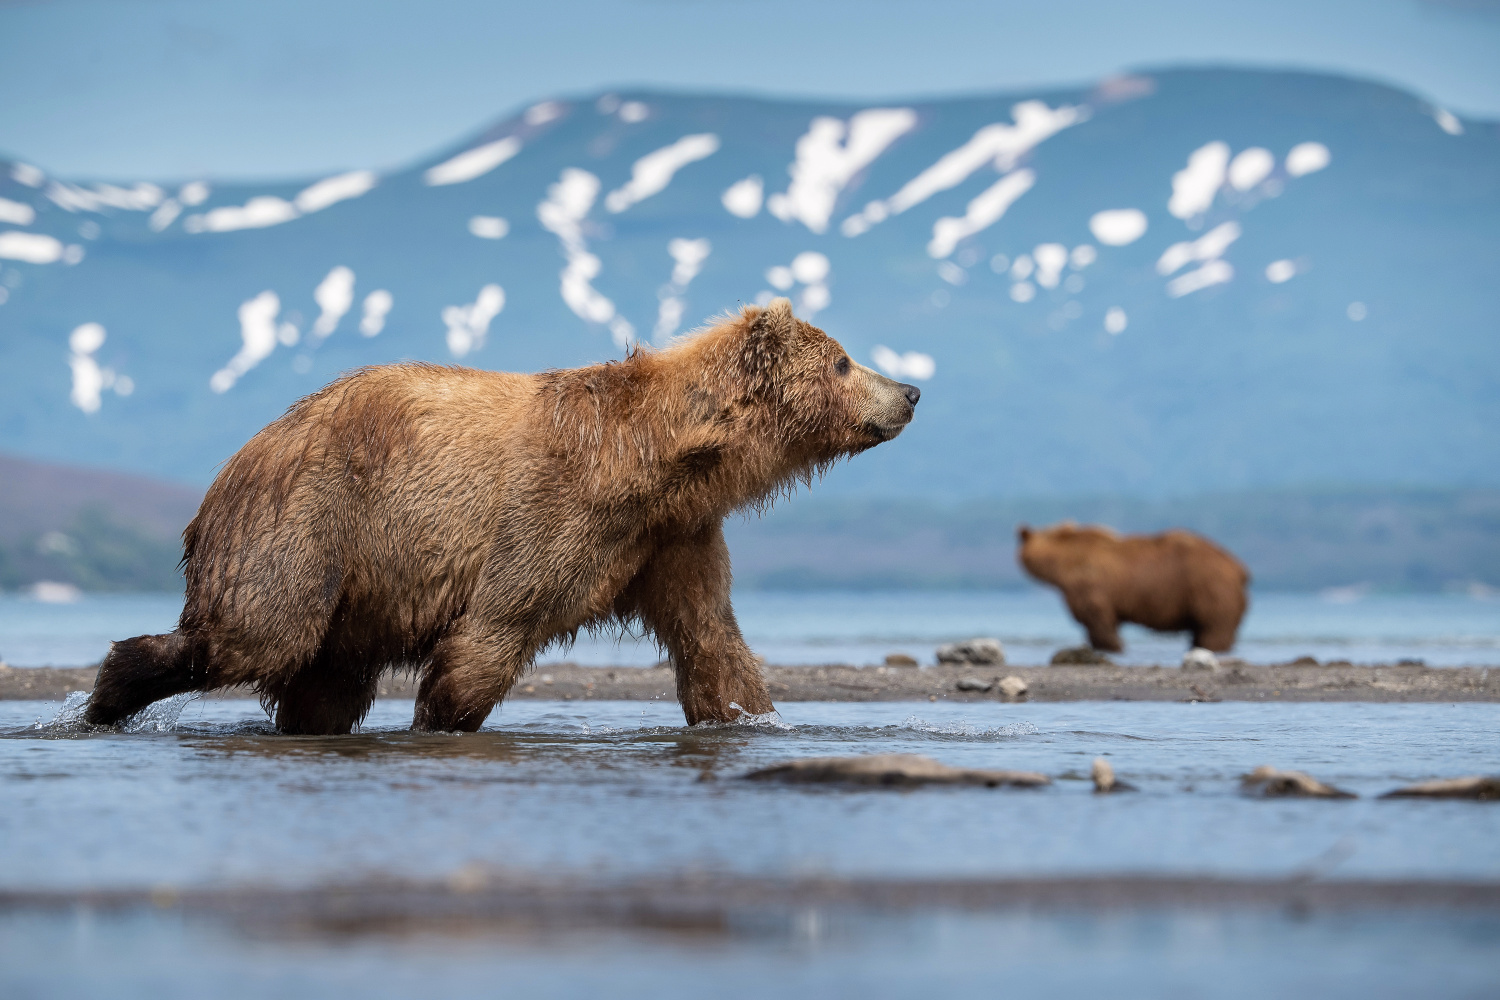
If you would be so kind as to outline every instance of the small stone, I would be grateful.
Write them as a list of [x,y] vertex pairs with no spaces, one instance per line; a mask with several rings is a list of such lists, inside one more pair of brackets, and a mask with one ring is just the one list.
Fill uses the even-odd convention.
[[1258,794],[1264,797],[1283,797],[1356,798],[1353,794],[1324,783],[1303,772],[1277,769],[1269,766],[1261,766],[1241,778],[1242,790],[1247,794]]
[[1318,660],[1314,657],[1310,656],[1301,656],[1289,662],[1288,666],[1305,667],[1316,667],[1320,665]]
[[1050,778],[1038,772],[956,768],[923,756],[911,754],[889,754],[848,757],[827,757],[796,760],[751,772],[744,776],[750,780],[802,783],[849,784],[883,787],[912,787],[929,784],[1034,787],[1050,784]]
[[1198,670],[1216,672],[1220,669],[1220,662],[1214,653],[1206,648],[1194,647],[1184,655],[1181,665],[1183,670]]
[[1011,700],[1018,700],[1025,697],[1029,689],[1027,683],[1018,676],[1010,675],[999,681],[998,686],[1000,694]]
[[1114,663],[1104,654],[1088,646],[1064,647],[1053,655],[1050,661],[1051,665],[1099,665],[1110,666]]
[[1136,790],[1133,785],[1117,780],[1112,765],[1103,757],[1094,759],[1091,770],[1091,775],[1097,794],[1106,794]]
[[984,681],[971,677],[966,677],[958,680],[955,685],[957,690],[965,692],[987,692],[992,689],[994,685],[993,681]]
[[919,661],[907,653],[889,653],[884,659],[884,664],[889,667],[916,668],[920,666]]
[[1396,666],[1407,667],[1426,667],[1425,659],[1420,658],[1402,658],[1396,661]]
[[1435,798],[1456,798],[1489,801],[1500,800],[1500,776],[1469,776],[1450,779],[1441,779],[1405,786],[1380,796],[1384,798],[1420,797]]
[[981,666],[1000,665],[1006,661],[1002,644],[995,638],[975,638],[969,640],[941,645],[936,652],[936,657],[939,664],[954,665],[977,665]]

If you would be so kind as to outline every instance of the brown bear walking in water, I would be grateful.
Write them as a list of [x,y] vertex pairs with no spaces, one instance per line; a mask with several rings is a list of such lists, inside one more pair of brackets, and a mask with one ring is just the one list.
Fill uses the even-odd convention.
[[1247,604],[1248,571],[1236,558],[1207,539],[1182,529],[1151,536],[1121,536],[1107,528],[1066,523],[1037,530],[1022,525],[1018,530],[1020,563],[1031,576],[1060,589],[1074,618],[1086,628],[1093,648],[1120,652],[1119,623],[1128,621],[1160,631],[1191,631],[1193,645],[1221,653],[1231,649]]
[[544,646],[584,628],[634,621],[651,630],[670,656],[686,722],[725,721],[774,709],[760,671],[738,628],[730,601],[730,562],[720,523],[732,510],[762,503],[833,463],[895,437],[912,418],[920,392],[854,363],[835,340],[794,316],[788,300],[778,299],[662,350],[637,349],[621,362],[527,375],[412,364],[363,369],[304,399],[254,437],[225,465],[184,534],[187,596],[177,630],[113,643],[88,706],[87,721],[110,725],[173,693],[247,684],[257,690],[282,733],[346,734],[366,715],[384,670],[405,664],[421,670],[413,728],[475,731]]

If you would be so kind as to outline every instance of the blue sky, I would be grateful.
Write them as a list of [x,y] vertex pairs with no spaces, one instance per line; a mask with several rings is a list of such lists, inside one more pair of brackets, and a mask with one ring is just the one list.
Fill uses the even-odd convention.
[[444,0],[413,2],[279,0],[170,2],[166,0],[0,1],[0,150],[69,176],[121,178],[298,176],[347,167],[399,165],[453,142],[508,111],[545,96],[632,85],[864,99],[1012,89],[1087,81],[1132,67],[1196,64],[1279,66],[1328,70],[1395,83],[1464,115],[1500,119],[1500,3],[1495,0],[1136,0],[1054,0],[1042,4],[967,0],[556,0],[522,4]]

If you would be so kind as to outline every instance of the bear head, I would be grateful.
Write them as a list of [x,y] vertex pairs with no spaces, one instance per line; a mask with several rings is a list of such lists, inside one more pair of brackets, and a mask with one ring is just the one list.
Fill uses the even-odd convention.
[[747,307],[732,325],[736,372],[734,379],[741,405],[759,414],[772,439],[780,444],[791,467],[819,468],[897,437],[912,418],[921,391],[913,385],[897,382],[853,361],[839,343],[820,329],[794,316],[789,299],[779,297],[763,308]]
[[1070,520],[1048,527],[1035,529],[1023,524],[1017,528],[1018,548],[1018,560],[1027,573],[1037,580],[1056,585],[1071,575],[1071,571],[1089,561],[1100,547],[1116,541],[1119,536],[1109,528],[1090,525],[1080,525]]

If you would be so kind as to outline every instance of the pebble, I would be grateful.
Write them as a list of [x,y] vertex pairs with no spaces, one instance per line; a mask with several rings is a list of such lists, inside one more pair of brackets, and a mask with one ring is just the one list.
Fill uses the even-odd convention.
[[1220,663],[1217,657],[1212,651],[1199,647],[1194,647],[1185,654],[1182,660],[1181,667],[1185,670],[1198,670],[1216,672],[1220,669]]
[[1029,689],[1027,683],[1019,677],[1012,675],[1001,679],[998,684],[999,692],[1008,699],[1017,700],[1025,697]]
[[1135,787],[1127,783],[1117,780],[1112,765],[1103,757],[1094,759],[1091,770],[1091,775],[1095,788],[1095,792],[1099,794],[1105,794],[1128,791],[1136,791]]
[[993,681],[984,681],[971,677],[966,677],[958,680],[955,685],[957,690],[965,692],[988,692],[995,686]]
[[1303,772],[1278,769],[1264,765],[1241,777],[1241,788],[1247,794],[1258,794],[1264,797],[1282,797],[1355,798],[1353,794],[1326,784]]
[[884,664],[889,667],[916,668],[920,666],[919,661],[908,654],[899,652],[887,655],[884,659]]
[[1038,772],[956,768],[924,756],[912,754],[886,754],[848,757],[827,757],[796,760],[751,772],[744,777],[751,780],[803,783],[850,784],[884,787],[911,787],[929,784],[1034,787],[1050,784],[1050,778]]
[[936,653],[937,663],[956,665],[1002,665],[1005,661],[1005,654],[1002,644],[996,638],[974,638],[965,641],[945,644],[938,647]]
[[1439,779],[1406,786],[1384,794],[1381,798],[1421,797],[1440,798],[1456,798],[1489,801],[1500,801],[1500,776],[1469,776],[1449,779]]
[[1088,646],[1075,646],[1061,649],[1054,654],[1050,661],[1051,665],[1101,665],[1110,666],[1114,663],[1104,654]]

